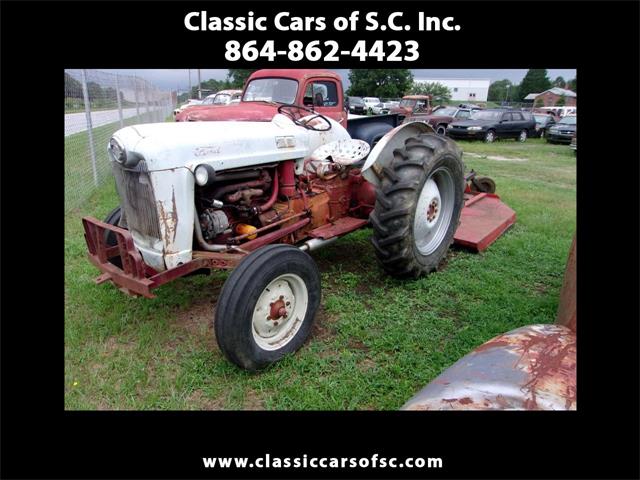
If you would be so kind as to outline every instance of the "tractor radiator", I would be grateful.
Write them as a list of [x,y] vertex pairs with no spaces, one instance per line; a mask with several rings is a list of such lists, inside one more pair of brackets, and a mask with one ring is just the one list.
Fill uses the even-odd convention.
[[112,163],[117,189],[128,228],[154,238],[161,239],[158,215],[153,190],[145,162],[141,160],[135,169],[126,169],[116,163]]

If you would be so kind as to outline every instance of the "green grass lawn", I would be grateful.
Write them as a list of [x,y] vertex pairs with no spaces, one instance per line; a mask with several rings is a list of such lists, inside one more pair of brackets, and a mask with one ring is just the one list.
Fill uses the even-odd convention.
[[98,272],[86,259],[80,217],[88,213],[102,219],[118,202],[111,181],[80,208],[65,216],[65,408],[70,409],[398,409],[409,397],[467,352],[498,334],[523,325],[554,322],[566,259],[576,225],[576,157],[565,145],[549,145],[540,140],[529,140],[524,144],[507,140],[488,145],[480,142],[461,142],[466,166],[495,179],[498,193],[519,215],[516,225],[481,255],[453,248],[441,270],[416,281],[400,281],[387,277],[377,265],[368,229],[358,231],[313,254],[322,274],[323,299],[312,336],[298,353],[256,375],[241,371],[223,357],[216,344],[212,327],[215,298],[227,275],[223,273],[179,279],[156,290],[157,299],[129,298],[107,283],[96,287],[92,281]]

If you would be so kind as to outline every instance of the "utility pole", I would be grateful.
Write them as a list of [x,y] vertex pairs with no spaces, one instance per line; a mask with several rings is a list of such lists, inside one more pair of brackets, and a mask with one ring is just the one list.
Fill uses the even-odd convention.
[[191,78],[190,69],[188,69],[189,83],[189,87],[187,101],[190,97],[191,98],[192,89]]
[[198,99],[200,99],[200,101],[202,97],[201,92],[201,72],[199,68],[198,70]]

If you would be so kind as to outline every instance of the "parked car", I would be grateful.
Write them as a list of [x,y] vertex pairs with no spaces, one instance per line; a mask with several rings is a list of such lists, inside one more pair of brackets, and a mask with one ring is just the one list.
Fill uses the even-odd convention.
[[399,101],[389,101],[385,102],[381,102],[376,105],[372,108],[372,113],[376,115],[387,114],[389,113],[391,109],[396,107],[399,105]]
[[422,114],[418,113],[406,117],[404,121],[406,122],[420,120],[425,121],[440,135],[445,135],[449,124],[455,121],[468,119],[472,113],[472,109],[453,107],[439,107],[430,114]]
[[577,116],[565,116],[556,124],[549,128],[546,138],[548,143],[561,143],[570,144],[571,141],[576,131],[577,125]]
[[377,97],[364,97],[363,99],[367,113],[373,113],[373,110],[372,110],[374,106],[380,103],[380,99]]
[[447,135],[455,139],[482,139],[487,142],[490,143],[499,138],[512,138],[524,142],[531,133],[535,131],[535,119],[530,113],[526,112],[502,109],[473,110],[468,120],[457,121],[450,123],[447,129]]
[[208,96],[200,103],[196,105],[189,105],[176,114],[175,121],[187,121],[189,116],[195,111],[200,110],[227,105],[233,103],[238,103],[242,95],[242,90],[233,89],[229,90],[222,90],[214,94]]
[[390,109],[390,113],[395,114],[399,114],[403,118],[415,114],[428,114],[432,113],[431,96],[429,95],[407,95],[402,98],[397,107]]
[[537,138],[544,138],[546,135],[546,133],[550,127],[556,124],[556,120],[552,115],[546,114],[533,114],[536,122],[535,130],[531,136]]
[[202,101],[203,100],[195,99],[190,99],[179,107],[178,107],[173,111],[174,115],[177,115],[187,108],[196,105],[200,105]]
[[348,103],[349,113],[358,114],[366,114],[366,106],[362,98],[358,97],[350,96],[348,99]]

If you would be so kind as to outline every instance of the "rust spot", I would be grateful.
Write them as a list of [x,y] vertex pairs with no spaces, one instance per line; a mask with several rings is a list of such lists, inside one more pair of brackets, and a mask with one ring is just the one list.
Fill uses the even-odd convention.
[[464,397],[460,399],[457,401],[461,404],[466,405],[474,402],[473,401],[471,398],[467,397]]

